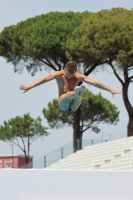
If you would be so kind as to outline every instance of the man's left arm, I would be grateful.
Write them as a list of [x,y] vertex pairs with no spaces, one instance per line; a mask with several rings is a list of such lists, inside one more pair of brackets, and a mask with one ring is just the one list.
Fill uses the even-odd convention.
[[101,89],[106,90],[110,92],[111,92],[111,93],[114,98],[114,94],[121,94],[122,92],[118,90],[116,90],[112,88],[111,88],[106,85],[102,83],[92,79],[84,75],[84,82],[85,82],[92,85]]

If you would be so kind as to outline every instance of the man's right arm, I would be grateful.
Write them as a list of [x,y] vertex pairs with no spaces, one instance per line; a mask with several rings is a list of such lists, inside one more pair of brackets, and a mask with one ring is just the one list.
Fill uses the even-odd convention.
[[33,88],[34,87],[38,86],[45,83],[50,81],[60,76],[61,72],[60,74],[60,71],[56,71],[58,72],[54,72],[48,75],[47,76],[40,79],[36,81],[31,84],[27,85],[24,85],[20,86],[21,91],[22,90],[27,90],[25,92]]

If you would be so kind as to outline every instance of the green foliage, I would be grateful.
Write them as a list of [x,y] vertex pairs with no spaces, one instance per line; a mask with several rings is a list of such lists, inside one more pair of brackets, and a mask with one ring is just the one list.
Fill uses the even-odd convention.
[[4,121],[4,125],[2,126],[0,126],[0,138],[5,141],[6,140],[14,139],[18,137],[27,138],[28,138],[29,136],[30,140],[35,139],[35,137],[46,135],[48,135],[48,134],[46,130],[48,129],[46,128],[41,125],[42,120],[39,116],[37,119],[32,119],[34,118],[30,117],[29,112],[28,114],[24,114],[24,117],[22,117],[16,116],[16,117],[11,119],[8,121]]
[[67,46],[68,52],[67,54],[69,58],[78,56],[83,59],[87,66],[91,64],[89,63],[97,62],[97,65],[104,63],[109,63],[113,61],[117,62],[119,66],[125,67],[133,65],[133,19],[133,12],[122,8],[114,8],[110,10],[103,10],[88,17],[84,18],[81,25],[74,30],[71,38],[67,42]]
[[102,97],[100,93],[96,95],[95,95],[89,91],[86,90],[84,95],[83,98],[81,109],[82,111],[82,119],[84,122],[88,122],[88,119],[91,119],[93,121],[97,121],[98,123],[102,122],[100,121],[111,124],[116,124],[118,121],[118,117],[119,113],[118,109],[115,105],[110,103],[110,101],[105,98]]
[[[116,125],[119,119],[118,120],[119,113],[118,109],[115,105],[110,103],[111,102],[104,98],[103,98],[100,93],[96,95],[95,95],[88,90],[86,90],[84,94],[82,103],[81,108],[80,128],[82,133],[83,132],[85,131],[89,128],[92,128],[93,131],[97,132],[97,126],[100,122],[105,123],[112,124]],[[48,123],[51,128],[60,128],[64,126],[65,125],[73,125],[73,114],[63,112],[59,109],[57,100],[55,98],[53,101],[48,103],[48,108],[46,109],[45,107],[43,110],[44,117],[47,119]]]
[[[34,120],[31,116],[30,118],[29,112],[22,117],[17,116],[14,118],[12,118],[8,121],[4,121],[4,125],[0,126],[0,140],[11,142],[18,146],[24,153],[25,154],[26,162],[28,163],[27,157],[28,158],[29,158],[30,144],[32,143],[40,137],[45,135],[46,137],[49,133],[47,132],[47,128],[42,126],[41,123],[42,123],[42,119],[39,117],[35,119]],[[21,140],[21,145],[20,143]],[[27,145],[27,149],[26,147]]]
[[66,41],[71,35],[74,29],[79,26],[84,16],[89,15],[88,11],[81,13],[68,12],[64,13],[60,12],[51,12],[47,14],[43,14],[19,23],[17,25],[13,25],[9,27],[5,27],[3,31],[0,34],[0,55],[7,59],[7,62],[12,62],[15,66],[14,68],[15,72],[20,72],[23,70],[22,63],[26,65],[28,71],[32,73],[32,76],[38,69],[42,70],[44,65],[46,70],[51,68],[55,70],[61,70],[65,64],[68,60],[66,56]]
[[61,111],[58,105],[58,101],[57,99],[53,99],[53,101],[48,103],[48,108],[46,109],[45,107],[42,112],[43,112],[44,115],[47,120],[50,127],[53,128],[58,128],[62,127],[66,124],[72,125],[73,121],[73,117],[70,113],[70,116],[68,113],[64,112]]

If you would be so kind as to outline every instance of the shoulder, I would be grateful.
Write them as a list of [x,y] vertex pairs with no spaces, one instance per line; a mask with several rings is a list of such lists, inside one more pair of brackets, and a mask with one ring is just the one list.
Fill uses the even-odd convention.
[[63,74],[63,70],[59,71],[56,71],[52,73],[51,72],[51,76],[53,76],[55,78],[60,78]]
[[83,82],[86,77],[84,74],[79,74],[81,73],[76,72],[75,76],[81,81]]

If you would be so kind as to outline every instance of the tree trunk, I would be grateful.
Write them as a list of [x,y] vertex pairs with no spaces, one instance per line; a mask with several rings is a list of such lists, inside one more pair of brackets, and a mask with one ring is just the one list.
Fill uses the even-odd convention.
[[29,168],[28,164],[29,158],[27,155],[25,158],[25,168]]
[[130,114],[128,125],[127,127],[128,137],[131,136],[133,136],[133,112],[131,116]]
[[25,149],[24,151],[25,159],[25,167],[23,168],[28,168],[29,155],[28,157]]
[[133,136],[133,108],[130,103],[128,97],[128,90],[129,84],[124,83],[123,88],[123,98],[126,109],[128,113],[129,119],[129,121],[127,127],[127,136],[130,137],[128,136]]
[[30,149],[30,135],[28,138],[28,154],[27,158],[28,156],[28,162],[27,160],[28,164],[27,162],[28,168],[30,168],[31,163],[29,163],[29,159]]
[[81,113],[80,106],[73,114],[73,122],[74,120],[73,125],[73,152],[77,152],[75,151],[82,149],[82,132],[80,130],[80,125]]

